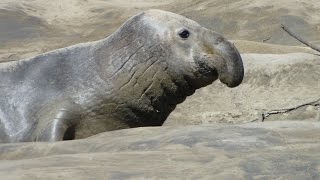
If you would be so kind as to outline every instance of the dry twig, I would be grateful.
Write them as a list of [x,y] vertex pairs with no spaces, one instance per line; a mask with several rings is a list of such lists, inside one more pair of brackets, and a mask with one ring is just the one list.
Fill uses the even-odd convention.
[[310,106],[315,106],[319,107],[320,105],[320,99],[319,99],[315,101],[314,101],[299,105],[295,107],[283,109],[273,110],[266,112],[262,113],[262,122],[265,121],[266,118],[271,115],[276,114],[282,114],[298,109],[302,107],[312,105]]

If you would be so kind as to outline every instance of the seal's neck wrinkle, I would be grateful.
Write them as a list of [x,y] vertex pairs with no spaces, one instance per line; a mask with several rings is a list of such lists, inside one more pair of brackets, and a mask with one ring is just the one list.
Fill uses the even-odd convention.
[[[176,105],[184,101],[186,97],[194,93],[195,89],[191,87],[183,77],[169,67],[168,61],[172,60],[168,55],[167,48],[160,44],[153,44],[149,42],[158,42],[156,41],[142,41],[143,43],[131,42],[133,54],[127,54],[127,56],[122,56],[121,59],[114,58],[110,65],[113,69],[108,78],[112,79],[113,87],[117,93],[116,97],[121,97],[121,99],[117,98],[117,103],[122,105],[126,119],[121,119],[132,127],[147,125],[154,126],[163,124],[167,117],[174,109]],[[123,53],[119,52],[115,52],[113,53],[121,55],[128,53],[127,49],[122,49]],[[119,67],[118,69],[114,70],[114,67]],[[137,46],[138,43],[141,46]]]
[[[190,87],[187,82],[183,79],[179,79],[173,78],[172,74],[169,68],[160,57],[153,65],[149,67],[147,71],[137,79],[137,83],[131,86],[131,93],[127,95],[127,97],[132,97],[132,101],[126,102],[128,110],[128,114],[131,120],[127,122],[132,127],[142,126],[141,124],[152,126],[162,125],[168,116],[174,109],[176,105],[184,101],[187,96],[194,93],[194,89],[190,89]],[[120,90],[121,96],[125,96],[128,92],[128,88],[125,91]]]

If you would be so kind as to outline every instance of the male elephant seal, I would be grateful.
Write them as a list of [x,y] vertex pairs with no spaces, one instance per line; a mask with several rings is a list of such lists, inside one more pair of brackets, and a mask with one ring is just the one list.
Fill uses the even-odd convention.
[[241,83],[244,73],[242,60],[236,48],[222,36],[201,26],[197,23],[180,15],[158,10],[150,10],[136,15],[127,21],[114,33],[108,37],[98,41],[80,44],[52,51],[29,59],[0,64],[0,135],[2,142],[35,141],[54,141],[75,139],[87,137],[104,131],[143,126],[158,126],[162,124],[178,103],[182,102],[197,89],[210,84],[218,78],[229,87],[235,87]]

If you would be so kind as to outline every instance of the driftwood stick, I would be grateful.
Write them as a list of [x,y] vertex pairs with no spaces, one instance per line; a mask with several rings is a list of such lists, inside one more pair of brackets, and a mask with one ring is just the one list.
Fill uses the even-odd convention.
[[320,47],[305,40],[293,32],[285,26],[286,25],[281,24],[282,29],[283,29],[290,35],[302,43],[311,48],[319,52],[320,52]]
[[317,100],[303,104],[290,108],[282,109],[273,110],[266,112],[262,113],[262,122],[264,122],[267,117],[274,114],[282,114],[287,113],[291,111],[296,110],[303,107],[308,106],[320,107],[320,99],[317,99]]

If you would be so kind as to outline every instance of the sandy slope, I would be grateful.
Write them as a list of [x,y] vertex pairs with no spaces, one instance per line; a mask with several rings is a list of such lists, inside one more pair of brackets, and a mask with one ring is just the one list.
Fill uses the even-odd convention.
[[117,180],[130,179],[209,179],[315,179],[320,179],[320,155],[319,151],[320,145],[320,123],[298,122],[269,122],[267,123],[253,123],[233,126],[221,124],[214,126],[161,127],[138,128],[105,133],[86,139],[74,141],[51,143],[34,143],[4,144],[0,145],[0,177],[7,180],[16,179],[113,179]]
[[32,56],[39,53],[77,43],[99,39],[106,37],[122,24],[126,19],[134,14],[150,8],[157,8],[172,11],[186,16],[197,21],[204,26],[217,31],[225,35],[231,39],[238,39],[280,44],[301,45],[287,34],[278,26],[282,23],[287,25],[307,39],[316,42],[320,41],[320,36],[318,35],[320,31],[320,1],[312,0],[297,1],[283,0],[274,1],[258,0],[247,0],[186,0],[182,1],[172,0],[79,0],[58,0],[54,1],[40,0],[1,0],[0,5],[0,61],[15,60]]
[[136,128],[103,133],[86,139],[51,143],[28,143],[0,144],[0,177],[7,180],[20,179],[138,179],[262,179],[319,179],[320,165],[319,153],[320,143],[320,122],[275,121],[274,122],[252,123],[237,125],[221,124],[192,126]]

